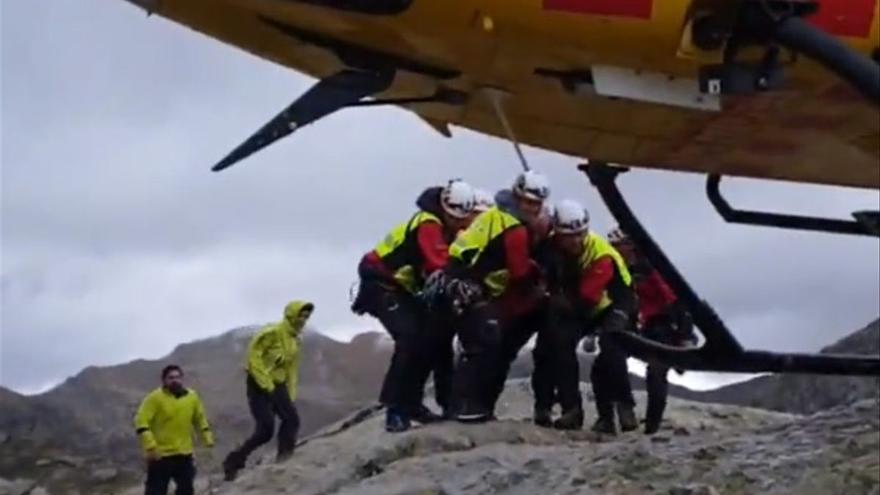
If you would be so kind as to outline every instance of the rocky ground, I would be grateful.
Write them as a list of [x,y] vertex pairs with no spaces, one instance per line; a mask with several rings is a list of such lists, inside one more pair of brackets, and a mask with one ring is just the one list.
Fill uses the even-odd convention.
[[535,427],[528,422],[532,401],[525,381],[511,382],[505,394],[499,421],[485,425],[437,424],[393,436],[384,432],[380,413],[346,430],[309,441],[290,462],[278,465],[266,461],[243,473],[235,483],[222,483],[216,475],[200,481],[200,493],[263,495],[280,493],[341,495],[574,494],[603,494],[630,495],[658,493],[676,495],[747,494],[880,494],[880,405],[872,399],[805,417],[746,408],[671,400],[668,425],[652,438],[634,432],[616,437],[600,436],[586,431],[565,433]]

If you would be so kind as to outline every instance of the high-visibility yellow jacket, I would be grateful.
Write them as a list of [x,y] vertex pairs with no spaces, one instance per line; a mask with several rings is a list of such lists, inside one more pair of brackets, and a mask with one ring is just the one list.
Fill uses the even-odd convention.
[[266,326],[251,338],[247,354],[246,369],[260,388],[269,393],[273,392],[276,386],[287,385],[291,401],[296,399],[297,391],[302,329],[303,325],[297,322],[297,318],[304,309],[313,307],[311,303],[300,301],[295,301],[290,303],[285,307],[284,316],[281,321]]
[[449,249],[450,258],[467,267],[486,287],[492,297],[497,297],[504,293],[510,281],[510,274],[506,267],[504,255],[490,256],[490,252],[499,250],[492,248],[502,241],[503,235],[509,230],[523,225],[517,218],[496,206],[477,216],[466,230],[460,232]]
[[432,213],[420,210],[407,221],[398,225],[381,240],[374,250],[376,254],[393,274],[394,279],[408,292],[414,294],[420,290],[422,282],[422,264],[420,259],[418,243],[416,239],[419,228],[426,223],[434,223],[438,225],[442,225],[441,219]]
[[[579,261],[579,265],[582,271],[587,271],[596,261],[607,257],[611,259],[614,264],[618,279],[630,292],[632,289],[632,278],[627,265],[621,254],[603,237],[591,231],[584,238],[583,242],[584,248],[583,253]],[[616,302],[607,288],[602,294],[601,298],[597,305],[593,308],[592,315],[594,316],[602,312]]]
[[186,389],[186,393],[178,397],[161,387],[154,390],[143,399],[135,417],[135,427],[140,439],[144,452],[154,451],[161,457],[193,454],[193,429],[198,430],[201,435],[202,443],[207,446],[213,446],[214,440],[201,400],[193,389]]

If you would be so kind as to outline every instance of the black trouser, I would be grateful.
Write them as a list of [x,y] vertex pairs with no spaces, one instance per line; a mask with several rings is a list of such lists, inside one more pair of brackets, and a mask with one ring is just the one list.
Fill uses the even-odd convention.
[[[536,333],[540,336],[546,326],[546,308],[542,307],[506,323],[500,330],[500,337],[498,358],[487,402],[492,411],[503,391],[512,363],[516,360],[519,352]],[[537,396],[553,384],[552,373],[548,366],[549,362],[545,359],[535,359],[532,377],[532,386],[538,400]]]
[[428,313],[425,323],[425,352],[430,365],[420,369],[419,385],[417,389],[417,398],[415,402],[417,406],[422,403],[424,394],[424,386],[430,373],[432,376],[434,387],[434,396],[437,403],[445,412],[451,412],[452,388],[454,368],[454,350],[453,345],[455,334],[454,323],[445,315],[436,312]]
[[145,485],[145,495],[167,495],[169,483],[173,478],[176,488],[175,495],[192,495],[194,491],[194,480],[196,473],[192,455],[175,455],[161,458],[149,463]]
[[467,309],[457,321],[458,336],[463,349],[463,354],[454,372],[453,383],[453,410],[458,414],[491,414],[490,399],[494,392],[495,375],[491,372],[498,369],[501,339],[496,307],[492,303],[480,302]]
[[[666,406],[668,391],[668,367],[659,363],[648,363],[646,377],[647,398],[646,422],[657,424],[661,422]],[[677,335],[673,328],[671,317],[664,315],[660,315],[648,321],[644,328],[644,337],[668,345],[681,345],[681,336]]]
[[449,407],[452,385],[452,373],[454,354],[452,343],[455,335],[449,322],[435,314],[430,314],[422,301],[402,290],[394,283],[362,261],[357,270],[361,279],[359,294],[352,309],[366,312],[377,318],[395,342],[395,347],[385,376],[380,394],[380,400],[385,406],[402,412],[413,411],[422,405],[425,384],[429,375],[433,372],[436,400],[444,409]]
[[423,321],[423,309],[412,296],[387,290],[382,296],[382,300],[376,309],[377,317],[394,340],[395,346],[383,383],[380,394],[380,400],[384,405],[403,411],[408,411],[420,405],[425,380],[430,370],[424,337],[420,332]]
[[454,328],[450,327],[441,330],[440,340],[436,347],[434,347],[435,357],[434,365],[432,371],[435,399],[439,406],[446,412],[451,411],[452,396],[454,369],[454,354],[453,343],[455,335]]
[[599,341],[600,351],[593,364],[591,371],[591,381],[598,414],[600,418],[613,418],[614,404],[617,403],[634,408],[635,402],[632,392],[628,370],[627,359],[627,354],[617,343],[613,335],[606,332],[613,331],[628,330],[627,326],[621,328],[612,312],[612,307],[597,316],[594,328],[599,334]]
[[281,458],[291,454],[294,450],[296,444],[300,423],[298,412],[295,405],[290,399],[287,384],[276,384],[272,393],[267,392],[259,387],[248,373],[247,382],[247,395],[250,411],[255,423],[255,429],[252,435],[237,449],[231,452],[227,458],[227,463],[237,468],[244,467],[247,459],[251,453],[259,447],[271,441],[274,431],[274,416],[279,416],[280,424],[277,437],[277,456]]
[[540,379],[533,374],[533,388],[535,392],[536,408],[547,410],[552,409],[553,404],[558,400],[564,412],[582,409],[582,404],[579,385],[580,381],[579,361],[577,355],[577,345],[582,336],[585,324],[583,319],[567,304],[556,298],[551,298],[547,325],[539,334],[534,352],[535,370],[545,369],[546,378]]
[[555,363],[555,356],[544,351],[549,347],[548,342],[553,338],[547,334],[550,332],[549,327],[545,325],[538,330],[535,348],[532,350],[533,362],[533,370],[531,378],[531,383],[535,400],[535,409],[552,409],[553,404],[557,401],[557,371]]

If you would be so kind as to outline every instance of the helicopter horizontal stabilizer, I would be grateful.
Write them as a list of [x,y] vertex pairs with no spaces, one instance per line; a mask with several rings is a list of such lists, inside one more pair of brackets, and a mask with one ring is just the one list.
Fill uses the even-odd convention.
[[211,168],[216,172],[223,170],[303,127],[364,98],[381,92],[389,88],[394,76],[394,72],[375,72],[346,69],[321,80]]

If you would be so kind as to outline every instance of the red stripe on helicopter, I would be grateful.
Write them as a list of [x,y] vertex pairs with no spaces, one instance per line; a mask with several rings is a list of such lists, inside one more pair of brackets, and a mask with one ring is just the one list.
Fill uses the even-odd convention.
[[808,18],[810,23],[822,29],[831,34],[841,36],[865,38],[869,36],[874,16],[876,0],[821,0],[818,12]]
[[548,10],[577,13],[599,15],[650,19],[652,14],[653,0],[543,0],[543,6],[544,10]]

